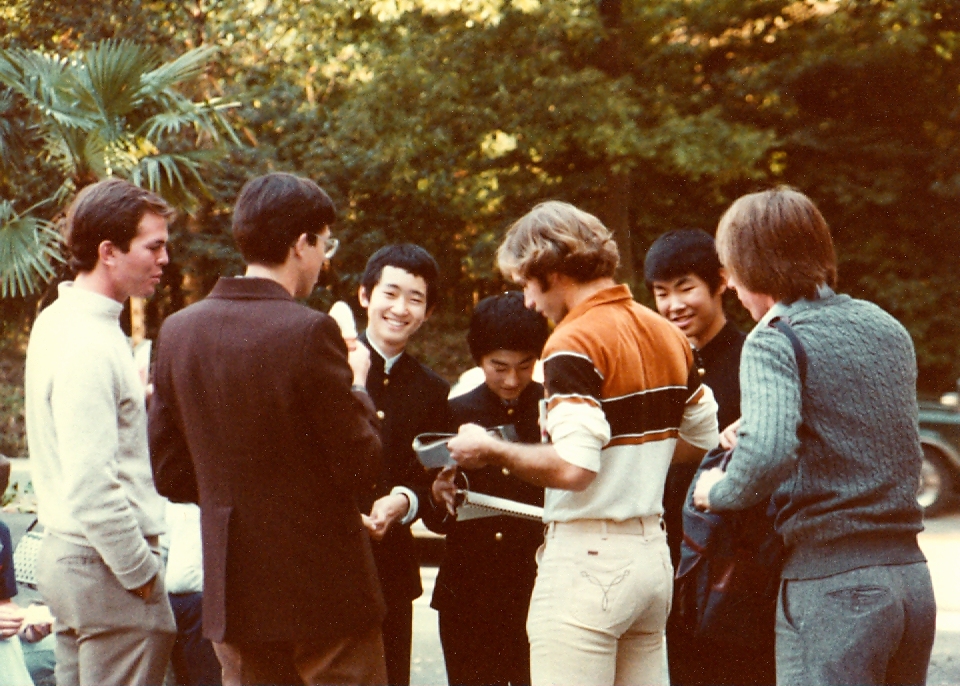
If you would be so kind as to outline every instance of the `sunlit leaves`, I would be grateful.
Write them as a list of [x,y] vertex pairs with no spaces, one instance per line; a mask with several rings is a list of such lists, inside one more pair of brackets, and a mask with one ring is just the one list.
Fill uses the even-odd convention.
[[[122,40],[107,40],[65,57],[20,49],[0,50],[0,83],[8,89],[0,101],[6,111],[15,97],[31,115],[34,139],[44,153],[48,169],[61,180],[51,199],[59,206],[82,187],[104,177],[119,176],[149,187],[184,209],[196,208],[198,197],[210,197],[203,171],[225,154],[225,144],[240,144],[225,111],[237,105],[218,97],[193,99],[179,89],[200,77],[216,52],[214,47],[195,48],[165,63],[156,48]],[[0,257],[2,295],[31,293],[37,281],[53,275],[49,263],[53,243],[48,240],[49,226],[39,219],[15,214],[7,203],[3,246]],[[0,145],[9,146],[7,128],[0,126]]]
[[[192,50],[168,62],[162,62],[155,49],[123,40],[101,42],[80,53],[65,58],[21,49],[0,52],[0,81],[25,100],[37,115],[37,129],[49,159],[64,177],[63,185],[73,188],[106,176],[145,178],[155,190],[165,189],[172,199],[191,202],[197,193],[205,194],[198,158],[180,153],[185,129],[193,134],[193,144],[209,147],[225,140],[237,145],[239,141],[223,111],[236,105],[217,98],[196,101],[178,92],[178,86],[199,76],[215,51],[211,46]],[[154,171],[143,176],[138,172],[142,159],[166,160],[158,167],[147,164],[145,169]],[[178,154],[170,157],[157,156],[161,149],[172,147]],[[167,170],[162,184],[157,169]]]

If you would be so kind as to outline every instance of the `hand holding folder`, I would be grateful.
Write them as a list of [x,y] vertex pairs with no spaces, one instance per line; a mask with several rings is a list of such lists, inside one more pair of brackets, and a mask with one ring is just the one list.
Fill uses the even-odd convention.
[[[542,521],[543,508],[525,503],[471,491],[467,487],[456,491],[455,515],[458,522],[492,516],[513,516]],[[447,442],[457,434],[429,433],[417,435],[413,443],[413,447],[421,464],[428,469],[442,469],[441,475],[454,473],[457,468],[447,448]],[[486,430],[492,435],[508,441],[517,441],[518,437],[514,425],[503,425]]]
[[[426,469],[435,469],[456,466],[447,447],[447,442],[457,435],[450,433],[424,433],[418,435],[413,442],[413,448],[417,455],[418,459]],[[498,437],[504,440],[516,442],[518,438],[515,427],[509,424],[491,428],[486,431],[491,435]]]

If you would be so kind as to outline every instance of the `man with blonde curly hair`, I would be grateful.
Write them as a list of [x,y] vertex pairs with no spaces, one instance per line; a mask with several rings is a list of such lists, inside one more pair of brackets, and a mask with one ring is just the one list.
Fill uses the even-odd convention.
[[711,392],[701,385],[689,343],[677,328],[633,299],[628,287],[613,281],[620,254],[610,232],[597,218],[567,203],[546,201],[511,226],[497,255],[502,273],[523,287],[526,306],[547,316],[557,324],[543,351],[549,445],[522,445],[494,439],[476,425],[466,424],[448,445],[455,459],[464,467],[496,465],[529,482],[546,488],[544,515],[546,539],[538,554],[538,573],[527,622],[531,651],[532,684],[666,684],[664,630],[672,592],[672,570],[661,518],[664,480],[678,443],[688,452],[700,453],[718,443],[716,405]]

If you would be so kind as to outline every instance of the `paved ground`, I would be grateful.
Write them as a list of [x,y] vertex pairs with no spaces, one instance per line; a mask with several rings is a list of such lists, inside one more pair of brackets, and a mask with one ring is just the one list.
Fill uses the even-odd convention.
[[[938,604],[937,634],[928,675],[927,686],[960,686],[960,512],[927,521],[927,529],[919,538],[930,565]],[[412,686],[445,686],[446,682],[442,655],[437,632],[437,613],[428,606],[436,575],[436,568],[425,567],[421,569],[425,590],[424,595],[415,602],[414,619],[414,640],[411,679]]]
[[960,514],[955,514],[928,520],[926,524],[926,531],[921,534],[920,542],[930,565],[938,607],[937,634],[927,681],[928,686],[960,686]]
[[[920,535],[920,543],[929,561],[938,605],[937,633],[927,682],[928,686],[960,686],[960,511],[926,521],[926,530]],[[412,686],[445,686],[446,678],[437,629],[437,613],[428,606],[436,576],[436,567],[423,567],[421,571],[425,590],[424,595],[415,602],[413,652],[411,674]],[[16,464],[14,478],[27,481],[26,465]]]
[[424,588],[424,594],[414,602],[414,620],[411,674],[411,686],[443,686],[447,685],[444,663],[438,633],[436,611],[429,607],[437,571],[437,567],[422,567],[421,572]]

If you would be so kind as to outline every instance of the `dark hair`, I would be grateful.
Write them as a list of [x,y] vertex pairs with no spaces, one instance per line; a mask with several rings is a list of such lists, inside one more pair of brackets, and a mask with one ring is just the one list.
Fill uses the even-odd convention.
[[369,296],[380,281],[383,269],[388,266],[398,268],[424,279],[427,288],[426,299],[427,310],[430,311],[436,303],[439,295],[437,291],[437,284],[439,277],[439,267],[434,258],[423,248],[414,244],[406,243],[385,246],[376,251],[368,260],[361,279],[361,285]]
[[705,282],[712,293],[716,291],[723,281],[720,271],[722,267],[718,257],[714,240],[709,234],[701,229],[690,229],[670,230],[657,238],[647,251],[644,262],[644,277],[648,287],[652,287],[653,282],[677,279],[690,274],[697,276]]
[[276,172],[249,180],[241,190],[234,208],[232,228],[233,237],[246,262],[267,265],[280,265],[286,261],[290,248],[301,234],[306,234],[311,245],[315,244],[316,237],[335,221],[336,215],[334,204],[326,192],[311,180],[288,173]]
[[835,288],[837,275],[835,251],[828,225],[814,203],[805,194],[785,186],[767,191],[746,195],[736,200],[724,214],[719,223],[716,243],[721,262],[746,289],[788,303],[804,298],[816,298],[817,287],[822,284]]
[[99,257],[99,247],[102,242],[109,241],[125,254],[129,250],[131,241],[138,235],[140,222],[146,213],[152,213],[169,220],[175,213],[174,209],[159,196],[128,181],[117,178],[109,178],[83,188],[71,203],[67,211],[65,225],[65,241],[70,254],[69,267],[75,272],[90,272],[96,267]]
[[467,341],[472,357],[479,364],[484,356],[496,350],[523,351],[534,352],[539,358],[549,334],[547,320],[540,314],[525,307],[523,294],[514,290],[485,298],[478,303],[472,314]]
[[613,277],[619,262],[619,251],[611,232],[595,216],[583,211],[568,203],[557,201],[547,201],[539,204],[510,227],[497,253],[497,261],[501,273],[510,280],[536,279],[547,288],[547,277],[552,273],[563,274],[583,284],[605,277]]

